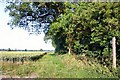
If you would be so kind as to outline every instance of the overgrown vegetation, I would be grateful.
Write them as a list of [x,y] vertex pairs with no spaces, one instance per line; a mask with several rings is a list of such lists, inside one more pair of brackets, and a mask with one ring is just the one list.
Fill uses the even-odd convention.
[[[59,3],[53,2],[49,3],[45,2],[41,3],[42,2],[35,2],[31,3],[31,2],[27,3],[23,2],[12,2],[6,7],[6,11],[10,11],[9,14],[12,18],[12,21],[8,24],[13,28],[17,26],[24,29],[29,31],[31,33],[40,34],[42,31],[45,32],[45,41],[51,39],[56,53],[65,54],[69,53],[70,55],[77,56],[76,59],[79,61],[73,60],[72,56],[64,55],[63,60],[64,60],[61,64],[61,59],[63,55],[53,56],[47,56],[41,59],[38,65],[43,67],[42,68],[38,68],[38,66],[37,62],[31,64],[34,65],[35,63],[37,69],[39,69],[38,74],[42,77],[46,77],[45,75],[49,76],[58,77],[71,77],[69,76],[76,77],[119,77],[120,57],[120,26],[119,22],[120,16],[120,2],[107,2],[103,3],[99,2],[88,3],[78,2],[67,2]],[[116,37],[116,44],[117,50],[116,48],[117,56],[117,67],[119,67],[115,70],[112,70],[111,66],[112,62],[112,48],[111,43],[112,37]],[[78,65],[80,59],[80,64],[84,66],[83,70],[78,68],[81,68],[76,66]],[[82,54],[86,56],[84,57],[77,57],[83,55]],[[88,71],[92,72],[94,74],[90,74]],[[51,59],[51,60],[53,62],[47,61]],[[29,24],[34,23],[30,26]],[[68,62],[67,63],[63,64],[64,62]],[[66,64],[70,65],[69,66],[65,65]],[[61,67],[56,67],[59,65]],[[50,74],[46,73],[48,72],[52,74]],[[66,59],[64,59],[65,56]],[[70,57],[70,62],[69,60]],[[67,66],[68,68],[65,67]],[[93,76],[88,76],[91,75]]]
[[[59,55],[52,53],[50,53],[46,55],[40,59],[36,61],[29,61],[21,65],[22,64],[12,63],[12,64],[8,62],[2,62],[2,74],[5,75],[10,75],[7,77],[24,77],[28,76],[26,77],[38,77],[43,78],[41,77],[46,78],[118,78],[119,73],[118,75],[117,71],[111,72],[107,67],[102,65],[98,63],[94,60],[92,58],[88,58],[84,56],[73,56],[65,54],[63,55]],[[80,58],[84,58],[85,59],[80,59]],[[32,75],[35,74],[34,76]]]

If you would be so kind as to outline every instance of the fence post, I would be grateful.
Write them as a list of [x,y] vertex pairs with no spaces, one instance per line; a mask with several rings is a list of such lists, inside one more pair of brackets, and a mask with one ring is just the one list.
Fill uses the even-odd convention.
[[112,39],[112,53],[113,61],[113,65],[112,65],[115,70],[116,68],[116,40],[114,36]]

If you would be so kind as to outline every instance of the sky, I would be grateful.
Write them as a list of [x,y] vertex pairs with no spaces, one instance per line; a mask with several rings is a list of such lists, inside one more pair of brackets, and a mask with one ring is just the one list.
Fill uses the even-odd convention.
[[6,4],[2,2],[0,2],[0,49],[9,49],[7,48],[14,49],[25,49],[40,50],[40,49],[47,50],[54,50],[54,48],[51,43],[51,41],[50,41],[47,43],[46,44],[43,38],[44,38],[44,33],[41,33],[43,34],[36,36],[38,35],[28,35],[30,34],[26,31],[22,29],[18,28],[11,29],[9,25],[7,25],[8,21],[11,19],[8,14],[9,13],[5,13],[4,10]]

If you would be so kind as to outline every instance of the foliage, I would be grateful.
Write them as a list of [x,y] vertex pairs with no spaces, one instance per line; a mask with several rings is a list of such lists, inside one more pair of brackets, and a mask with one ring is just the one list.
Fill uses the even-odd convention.
[[[119,53],[119,49],[120,45],[119,46],[120,29],[120,25],[118,24],[119,18],[118,19],[119,14],[118,12],[120,5],[120,3],[112,3],[108,2],[110,3],[64,3],[65,5],[64,14],[63,14],[52,23],[50,28],[47,34],[52,40],[53,42],[57,42],[56,45],[56,46],[60,46],[57,43],[61,42],[54,39],[55,38],[64,41],[64,45],[61,43],[61,45],[65,46],[70,47],[72,51],[72,53],[80,54],[81,53],[86,53],[86,55],[95,56],[105,56],[110,55],[111,51],[111,41],[113,36],[115,36],[117,39],[117,53]],[[61,50],[65,50],[63,49],[61,48]],[[66,49],[68,49],[67,47]],[[59,48],[60,50],[60,47]]]
[[58,3],[54,2],[48,3],[50,2],[8,2],[8,4],[5,9],[5,11],[9,11],[10,18],[11,17],[12,17],[11,21],[8,24],[12,27],[10,28],[18,27],[22,28],[26,30],[28,30],[28,32],[33,33],[40,34],[43,30],[46,33],[49,28],[50,23],[54,21],[56,17],[57,17],[61,14],[59,13],[63,13],[64,6],[63,3]]

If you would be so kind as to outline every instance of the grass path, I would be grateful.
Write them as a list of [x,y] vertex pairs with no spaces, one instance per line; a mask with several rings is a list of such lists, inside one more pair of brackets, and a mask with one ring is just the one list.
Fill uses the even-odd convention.
[[3,71],[4,75],[16,76],[23,77],[27,76],[28,77],[33,77],[31,76],[35,77],[48,78],[106,78],[110,77],[108,78],[112,78],[114,77],[111,72],[107,69],[109,68],[103,67],[99,64],[94,63],[94,64],[90,62],[89,61],[89,65],[87,61],[84,61],[84,62],[80,60],[81,61],[77,61],[74,57],[75,56],[71,56],[64,54],[66,55],[60,55],[48,54],[46,55],[37,61],[35,62],[30,62],[27,64],[19,65],[21,64],[7,64],[9,63],[5,64],[5,62],[2,66]]

